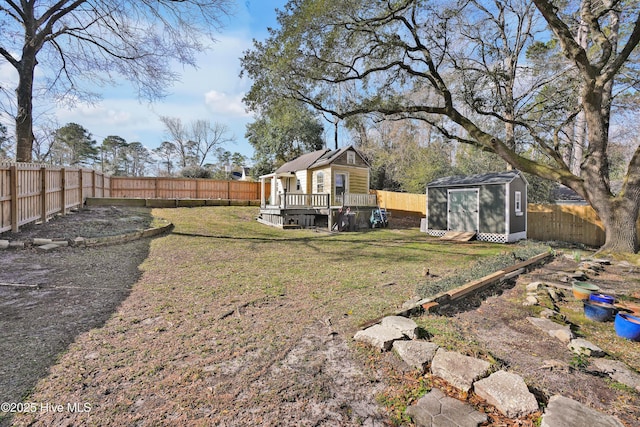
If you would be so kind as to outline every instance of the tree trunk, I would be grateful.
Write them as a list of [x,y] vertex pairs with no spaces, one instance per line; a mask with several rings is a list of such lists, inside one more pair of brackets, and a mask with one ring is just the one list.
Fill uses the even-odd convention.
[[637,203],[631,200],[626,199],[616,199],[611,203],[608,209],[604,209],[602,212],[594,206],[603,223],[605,230],[605,244],[600,248],[599,252],[613,253],[636,253],[638,249],[637,225],[638,213],[639,208]]
[[17,107],[16,124],[15,128],[17,145],[16,150],[16,161],[21,162],[32,162],[33,130],[33,108],[32,99],[34,75],[34,71],[36,63],[34,52],[32,57],[27,52],[23,52],[23,57],[19,64],[19,82],[16,90],[17,100]]
[[32,158],[33,144],[33,77],[37,62],[36,57],[37,52],[31,44],[26,44],[22,51],[22,58],[15,68],[18,70],[18,86],[16,89],[16,98],[18,109],[16,116],[16,161],[21,162],[31,162]]

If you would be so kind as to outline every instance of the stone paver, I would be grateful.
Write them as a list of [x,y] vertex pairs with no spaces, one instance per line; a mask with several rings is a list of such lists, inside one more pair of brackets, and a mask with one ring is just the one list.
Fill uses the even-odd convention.
[[418,327],[416,323],[411,319],[401,316],[387,316],[381,320],[381,325],[385,327],[394,328],[398,330],[411,339],[415,339],[417,336]]
[[577,354],[595,357],[601,357],[605,355],[604,351],[600,348],[594,344],[582,338],[572,339],[568,346],[568,348]]
[[485,376],[488,372],[490,366],[489,362],[479,359],[463,355],[459,353],[447,351],[441,348],[436,351],[431,366],[431,370],[432,374],[443,379],[455,387],[466,392],[471,389],[473,382]]
[[623,427],[623,424],[616,418],[606,414],[601,413],[574,400],[558,395],[554,395],[549,401],[541,422],[541,427],[583,427],[587,426],[610,427]]
[[401,359],[410,366],[423,371],[426,365],[430,363],[435,355],[438,345],[427,341],[395,341],[393,344],[393,348]]
[[419,427],[475,427],[487,421],[486,414],[481,413],[468,404],[447,396],[441,391],[437,389],[433,389],[415,404],[407,408],[406,414],[410,416],[415,424]]
[[37,246],[41,246],[45,245],[50,244],[52,243],[52,239],[44,238],[34,238],[33,241],[33,245]]
[[404,334],[397,329],[383,326],[379,324],[376,324],[364,330],[358,331],[354,336],[354,340],[366,343],[383,351],[387,351],[391,349],[393,342],[397,340],[401,340],[405,338]]
[[592,364],[598,372],[606,373],[612,379],[634,389],[640,393],[640,375],[631,370],[626,364],[620,361],[601,358],[596,358],[592,360]]
[[57,249],[59,246],[55,244],[51,243],[43,245],[36,247],[40,250],[47,251],[54,249]]
[[561,325],[551,320],[544,318],[527,317],[528,321],[542,330],[546,332],[551,336],[561,339],[565,339],[559,337],[565,337],[568,335],[574,337],[568,325]]
[[473,386],[476,394],[498,409],[502,413],[511,418],[518,418],[537,411],[539,408],[535,396],[529,391],[527,386],[523,379],[518,375],[501,370],[494,373],[484,379],[475,382]]

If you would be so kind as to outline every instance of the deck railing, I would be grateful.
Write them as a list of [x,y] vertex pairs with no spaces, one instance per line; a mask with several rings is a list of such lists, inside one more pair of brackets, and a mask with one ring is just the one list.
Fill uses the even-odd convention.
[[276,206],[277,206],[283,209],[300,208],[329,208],[329,194],[308,194],[286,193],[283,195],[277,195]]
[[303,194],[297,193],[287,193],[277,195],[275,202],[271,207],[277,207],[281,209],[310,208],[328,208],[332,206],[376,206],[377,200],[375,194],[362,194],[348,193],[336,196],[334,200],[330,200],[330,195],[326,193]]
[[336,195],[334,206],[371,206],[377,206],[377,199],[375,194],[366,194],[346,193],[342,195]]

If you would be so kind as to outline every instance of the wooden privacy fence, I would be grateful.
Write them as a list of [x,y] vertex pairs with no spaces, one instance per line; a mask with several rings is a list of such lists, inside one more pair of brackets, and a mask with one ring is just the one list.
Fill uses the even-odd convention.
[[[605,241],[605,234],[603,224],[591,206],[528,204],[527,213],[527,238],[544,241],[559,241],[577,243],[595,247],[602,246]],[[398,211],[409,212],[426,216],[426,194],[420,194],[400,193],[376,190],[371,191],[377,195],[380,206],[392,211]]]
[[602,246],[605,241],[605,234],[603,225],[593,208],[589,206],[528,204],[527,213],[527,238],[546,241],[559,241],[581,243],[590,246]]
[[58,213],[64,213],[72,208],[81,206],[86,197],[108,197],[110,184],[109,177],[99,172],[83,169],[45,166],[45,165],[22,163],[0,163],[0,232],[11,230],[18,231],[20,226],[34,221],[45,221],[50,217]]
[[372,193],[376,194],[379,206],[393,211],[401,211],[409,213],[420,214],[426,217],[426,194],[401,193],[379,190],[372,190]]
[[156,177],[111,177],[111,197],[116,198],[170,199],[217,199],[240,200],[260,200],[260,183],[256,182],[236,181],[225,181],[205,179]]

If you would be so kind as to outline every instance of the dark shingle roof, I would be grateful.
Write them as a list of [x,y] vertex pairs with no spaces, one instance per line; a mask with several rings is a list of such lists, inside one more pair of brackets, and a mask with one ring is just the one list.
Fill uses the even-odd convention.
[[343,153],[349,150],[352,150],[358,152],[352,145],[334,150],[326,149],[315,151],[311,153],[304,154],[297,158],[283,165],[274,172],[278,173],[294,172],[298,171],[323,166],[331,163]]
[[348,146],[335,150],[329,150],[315,162],[312,166],[315,167],[323,166],[332,162],[337,158],[343,153],[348,150],[353,148],[352,146]]
[[313,152],[304,154],[291,161],[284,164],[275,171],[277,173],[295,172],[301,170],[306,170],[320,158],[324,155],[331,151],[327,149],[323,149]]
[[510,171],[464,176],[452,176],[440,178],[429,183],[426,187],[446,187],[461,186],[476,185],[497,184],[501,184],[510,182],[517,177],[521,176],[519,171],[515,170]]

